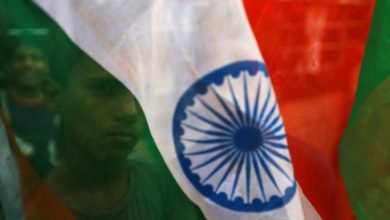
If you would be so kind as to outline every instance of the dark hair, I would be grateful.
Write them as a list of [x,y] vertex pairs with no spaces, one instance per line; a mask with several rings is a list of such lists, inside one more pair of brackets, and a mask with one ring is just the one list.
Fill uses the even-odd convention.
[[2,66],[11,62],[15,51],[19,46],[27,46],[39,49],[42,53],[44,59],[47,60],[48,56],[48,52],[50,49],[50,45],[51,44],[47,43],[48,37],[43,35],[35,35],[23,33],[22,34],[12,35],[7,34],[6,36],[3,36],[1,44],[2,45],[1,52],[1,64]]
[[49,65],[50,71],[50,77],[55,81],[61,85],[67,85],[70,75],[74,74],[74,69],[84,60],[89,56],[75,45],[66,35],[63,31],[56,27],[51,37],[52,42],[54,42],[50,52],[50,61]]

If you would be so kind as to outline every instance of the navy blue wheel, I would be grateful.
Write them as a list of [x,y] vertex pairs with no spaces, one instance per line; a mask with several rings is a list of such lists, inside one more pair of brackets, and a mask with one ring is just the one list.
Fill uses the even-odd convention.
[[293,175],[284,126],[271,85],[270,79],[264,64],[256,61],[242,61],[225,66],[206,75],[193,84],[182,96],[176,107],[173,124],[173,134],[177,155],[181,166],[186,176],[197,190],[204,196],[223,207],[237,211],[258,212],[273,210],[282,207],[292,199],[296,192],[296,182]]

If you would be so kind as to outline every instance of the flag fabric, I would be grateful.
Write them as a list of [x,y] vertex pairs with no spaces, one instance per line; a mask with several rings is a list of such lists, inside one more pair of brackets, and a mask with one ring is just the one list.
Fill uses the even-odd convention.
[[[39,219],[44,220],[60,219],[69,220],[75,219],[73,215],[54,194],[45,182],[39,176],[24,157],[17,144],[16,139],[9,120],[3,110],[5,109],[0,109],[0,202],[1,206],[0,213],[0,220],[3,216],[8,220],[20,220],[24,219],[33,220]],[[34,13],[31,7],[36,5],[25,1],[14,1],[2,0],[0,3],[0,31],[1,55],[2,59],[0,66],[3,68],[7,56],[11,56],[7,53],[8,41],[3,38],[6,38],[6,28],[15,27],[27,27],[27,32],[33,31],[37,27],[48,26],[46,20]],[[0,78],[1,90],[6,83],[3,78]]]
[[5,127],[0,117],[0,182],[0,205],[1,203],[3,213],[0,212],[0,218],[3,214],[6,219],[23,219],[24,215],[22,203],[20,195],[21,195],[18,166],[10,147]]
[[[323,219],[354,219],[353,211],[350,206],[339,167],[339,143],[345,129],[355,96],[356,87],[363,55],[370,25],[375,1],[371,0],[341,0],[295,1],[269,0],[268,1],[244,0],[248,17],[268,67],[285,123],[288,136],[290,151],[294,166],[295,175],[306,196],[314,206]],[[362,81],[371,80],[371,74],[367,74]],[[371,59],[376,59],[377,55],[373,55]]]
[[306,198],[294,176],[284,124],[272,86],[269,74],[247,20],[242,2],[238,0],[200,1],[180,0],[158,1],[107,1],[103,0],[90,2],[75,0],[63,0],[57,1],[35,0],[64,30],[75,43],[116,77],[124,83],[137,98],[143,109],[152,135],[165,161],[176,180],[190,199],[200,207],[206,217],[210,219],[306,219],[319,219],[319,215]]
[[[301,2],[280,0],[244,1],[249,20],[265,61],[258,52],[242,15],[242,6],[238,7],[233,1],[206,3],[151,1],[111,1],[99,0],[87,6],[76,1],[36,1],[60,23],[74,41],[129,87],[141,101],[160,151],[178,181],[192,200],[203,205],[202,209],[211,219],[244,217],[255,219],[261,217],[283,219],[299,219],[300,215],[289,211],[292,204],[299,200],[297,207],[307,219],[319,218],[317,212],[325,219],[354,219],[339,173],[337,154],[339,141],[351,109],[364,45],[370,21],[374,0],[346,0]],[[232,118],[221,103],[215,112],[234,122],[253,122],[245,115],[255,116],[253,107],[246,111],[246,96],[250,107],[255,106],[256,94],[245,95],[246,88],[253,92],[254,76],[272,79],[276,98],[269,98],[277,104],[273,113],[277,114],[279,105],[287,140],[288,152],[282,156],[291,161],[293,166],[281,166],[288,175],[293,167],[297,185],[298,200],[284,201],[284,206],[270,210],[244,212],[230,209],[204,195],[183,168],[183,164],[193,159],[178,161],[178,146],[174,143],[164,142],[164,138],[173,138],[174,120],[165,119],[161,122],[158,114],[175,118],[179,102],[187,99],[191,93],[196,106],[204,106],[198,111],[192,111],[199,116],[205,115],[226,126],[226,122],[203,104],[220,103],[217,95],[210,101],[210,84],[218,93],[226,81],[216,78],[225,69],[231,70],[235,65],[245,67],[241,59],[254,62],[252,71],[261,68],[261,63],[267,63],[267,75],[252,74],[250,70],[245,74],[223,75],[229,79],[227,86],[220,94],[236,120]],[[345,157],[358,150],[355,143],[348,143],[348,138],[361,137],[368,134],[362,127],[379,127],[386,130],[386,102],[388,83],[384,79],[389,75],[384,53],[379,48],[387,48],[386,39],[386,4],[381,1],[376,16],[359,83],[359,87],[352,119],[341,148],[341,163],[351,203],[358,218],[363,218],[376,208],[381,195],[386,195],[386,178],[373,178],[374,187],[364,196],[373,195],[368,206],[353,191],[360,187],[354,177],[358,169],[349,163],[358,164]],[[53,197],[47,187],[27,187],[42,184],[17,151],[15,151],[21,177],[25,215],[28,220],[37,213],[52,210],[64,218],[73,219],[67,209]],[[235,203],[248,201],[247,190],[242,190],[242,175],[270,183],[277,192],[278,178],[274,183],[265,170],[260,157],[270,168],[271,176],[275,172],[285,176],[269,159],[282,158],[267,150],[248,158],[258,163],[258,173],[255,163],[250,164],[252,171],[248,176],[245,168],[237,178],[236,195],[227,195],[227,199],[236,199]],[[386,148],[374,157],[381,162],[377,164],[373,177],[386,177]],[[204,129],[197,122],[180,126],[185,133],[189,131],[195,133]],[[196,176],[212,187],[212,180],[219,177],[218,172],[206,177],[199,171]],[[236,162],[233,177],[237,176],[240,158],[227,152],[225,159]],[[271,85],[262,81],[258,105],[258,120],[261,112],[260,106],[264,103],[264,85]],[[239,134],[234,145],[247,146],[246,140]],[[384,135],[378,136],[372,135],[380,143],[387,143]],[[265,191],[264,196],[254,202],[266,202],[269,191]],[[190,145],[181,143],[184,157]],[[0,174],[1,185],[10,176]],[[165,102],[172,93],[177,101]],[[187,106],[186,115],[191,114],[202,122]],[[12,11],[17,14],[13,18],[25,21],[17,16],[19,7]],[[238,109],[231,94],[237,95]],[[234,185],[234,178],[225,177],[230,183]],[[19,182],[14,174],[11,184]],[[278,204],[271,196],[269,204]],[[217,135],[208,131],[204,137]],[[243,81],[241,85],[235,83],[236,78]],[[46,219],[59,219],[46,214]],[[228,167],[223,165],[219,170],[226,171]],[[359,129],[350,128],[357,124],[361,125]],[[175,103],[169,109],[166,103]],[[219,192],[228,189],[222,185]],[[153,104],[157,98],[161,105]],[[202,135],[195,140],[205,140]],[[383,122],[369,124],[368,121]],[[211,162],[203,167],[210,168]],[[250,135],[255,141],[257,135]],[[244,158],[242,168],[248,159]],[[166,131],[166,137],[160,137]],[[369,139],[360,142],[368,143]],[[45,198],[46,193],[50,199]]]
[[354,209],[358,219],[387,219],[390,215],[390,199],[389,195],[390,187],[390,165],[389,161],[390,153],[390,140],[388,134],[390,123],[390,63],[388,59],[390,56],[390,25],[388,17],[390,10],[390,1],[377,1],[374,17],[362,65],[355,103],[348,128],[345,133],[340,149],[340,161],[343,175],[351,204]]
[[31,167],[23,156],[18,147],[11,129],[2,112],[0,111],[0,183],[0,200],[4,213],[0,213],[0,215],[4,214],[5,219],[16,220],[24,219],[31,220],[37,219],[42,220],[62,219],[67,220],[74,220],[75,218],[71,212],[68,209],[54,194],[44,180],[40,179],[38,175]]

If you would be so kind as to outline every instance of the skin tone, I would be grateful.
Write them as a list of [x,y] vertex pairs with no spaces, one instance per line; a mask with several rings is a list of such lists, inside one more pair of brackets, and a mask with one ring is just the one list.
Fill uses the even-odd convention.
[[127,157],[137,143],[140,131],[140,126],[136,101],[130,92],[117,80],[92,60],[88,58],[84,58],[71,74],[66,85],[59,85],[50,80],[45,83],[44,87],[46,99],[50,109],[61,116],[62,122],[60,133],[61,138],[60,165],[49,175],[48,182],[63,201],[74,210],[87,214],[95,215],[109,213],[125,194],[129,182]]
[[32,46],[20,45],[14,51],[12,55],[10,63],[6,66],[6,70],[7,76],[10,81],[10,85],[7,89],[7,94],[11,97],[17,102],[21,104],[29,106],[34,105],[42,104],[44,97],[41,89],[41,85],[44,74],[47,72],[47,65],[41,50],[37,48]]

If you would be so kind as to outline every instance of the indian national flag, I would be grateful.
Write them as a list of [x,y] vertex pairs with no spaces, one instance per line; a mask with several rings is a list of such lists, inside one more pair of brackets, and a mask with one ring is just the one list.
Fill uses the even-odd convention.
[[[178,183],[189,198],[199,206],[207,219],[353,219],[354,215],[348,201],[338,166],[338,147],[352,107],[361,60],[374,2],[370,0],[310,1],[301,2],[277,0],[261,1],[243,0],[97,0],[93,1],[73,0],[35,0],[64,30],[75,43],[126,85],[137,98],[145,113],[151,133],[164,160]],[[385,101],[390,96],[385,81],[389,74],[384,54],[377,56],[376,49],[389,47],[388,30],[384,27],[386,23],[385,14],[390,11],[389,4],[377,1],[386,6],[378,7],[382,16],[375,17],[374,28],[361,76],[356,107],[369,106],[369,113],[357,113],[357,117],[374,128],[369,130],[377,135],[379,161],[377,174],[383,178],[376,180],[364,196],[378,194],[375,187],[379,185],[382,190],[388,190],[388,161],[382,152],[388,152],[389,141],[384,134],[375,132],[379,125],[383,132],[388,124]],[[343,171],[352,206],[358,217],[367,215],[377,207],[356,193],[369,188],[357,184],[356,173],[371,168],[358,168],[366,164],[354,161],[364,161],[366,146],[347,142],[357,136],[366,137],[362,126],[346,134],[341,157]],[[55,197],[32,199],[30,203],[19,201],[26,213],[43,207],[50,202],[58,202]],[[74,218],[60,204],[57,213],[65,213],[63,217]],[[21,175],[21,183],[24,190],[28,180]],[[372,68],[379,77],[371,78]],[[383,201],[380,192],[375,201]],[[377,119],[363,119],[366,114]],[[35,189],[50,191],[45,186]],[[361,158],[347,159],[360,154]],[[368,170],[366,179],[371,178]],[[361,105],[366,97],[370,97]]]
[[294,175],[292,162],[289,152],[287,134],[284,123],[272,85],[269,73],[245,14],[244,6],[242,0],[227,0],[211,1],[207,0],[127,1],[93,1],[67,0],[55,1],[37,0],[36,2],[59,24],[73,41],[128,87],[137,98],[143,109],[152,135],[163,158],[178,183],[190,199],[198,205],[208,219],[304,219],[306,213],[311,219],[320,218],[315,210],[305,198]]

